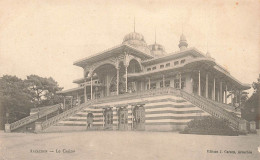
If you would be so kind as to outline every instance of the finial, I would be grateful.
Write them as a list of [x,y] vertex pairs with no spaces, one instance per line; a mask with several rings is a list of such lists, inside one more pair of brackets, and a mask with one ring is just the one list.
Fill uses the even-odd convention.
[[182,22],[182,35],[183,33],[183,20]]
[[134,18],[134,33],[135,31],[135,16]]
[[156,27],[155,29],[155,45],[156,43]]

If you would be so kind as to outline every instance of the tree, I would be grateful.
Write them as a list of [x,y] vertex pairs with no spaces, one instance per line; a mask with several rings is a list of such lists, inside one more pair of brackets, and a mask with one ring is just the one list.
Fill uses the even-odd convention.
[[260,113],[260,95],[260,73],[259,76],[257,80],[257,82],[253,82],[253,86],[254,92],[251,97],[250,96],[246,102],[245,101],[244,109],[242,111],[242,118],[243,118],[249,121],[256,121],[257,128],[259,129]]
[[56,95],[57,90],[58,91],[60,91],[64,88],[59,87],[57,82],[52,78],[51,77],[47,78],[40,77],[36,75],[31,75],[26,77],[28,78],[25,80],[29,87],[28,88],[30,91],[32,97],[32,101],[35,107],[37,107],[49,105],[53,105],[61,102],[62,101],[61,96]]
[[59,87],[57,82],[52,78],[43,78],[36,75],[32,75],[28,76],[26,80],[23,80],[15,76],[5,75],[0,79],[0,129],[4,129],[4,124],[8,122],[11,123],[29,115],[31,108],[43,106],[52,105],[62,102],[61,96],[56,95],[56,92],[61,90],[62,88]]
[[1,105],[1,127],[2,129],[7,120],[10,122],[13,122],[26,116],[29,114],[29,109],[33,106],[31,100],[31,95],[28,89],[27,90],[28,87],[26,83],[21,79],[15,76],[5,75],[0,79],[0,84],[1,102],[0,107]]

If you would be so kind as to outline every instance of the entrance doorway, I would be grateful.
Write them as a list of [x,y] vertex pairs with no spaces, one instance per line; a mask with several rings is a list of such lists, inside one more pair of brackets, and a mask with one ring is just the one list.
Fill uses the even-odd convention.
[[126,107],[121,107],[118,111],[118,129],[121,130],[128,130],[128,111]]
[[104,111],[104,116],[105,120],[104,118],[105,124],[104,125],[104,129],[110,130],[113,129],[113,113],[112,108],[106,108]]
[[144,105],[137,105],[139,106],[135,106],[133,110],[134,122],[133,126],[134,130],[143,131],[145,130],[145,110],[143,106]]

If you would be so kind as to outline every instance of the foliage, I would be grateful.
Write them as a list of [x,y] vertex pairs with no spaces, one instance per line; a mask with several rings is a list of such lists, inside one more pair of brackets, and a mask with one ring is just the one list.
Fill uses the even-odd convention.
[[238,132],[234,131],[233,129],[229,127],[227,121],[219,119],[209,116],[198,119],[195,119],[189,122],[187,126],[184,130],[183,133],[194,134],[199,134],[216,135],[238,135]]
[[28,78],[25,80],[29,87],[28,88],[30,91],[32,97],[32,101],[35,106],[36,107],[50,105],[56,104],[61,102],[61,96],[56,95],[56,92],[62,90],[62,88],[58,86],[58,83],[52,78],[46,78],[40,77],[36,75],[31,75],[26,77]]
[[242,110],[242,118],[246,119],[248,121],[255,121],[256,123],[257,129],[259,129],[260,111],[259,105],[260,89],[260,73],[259,75],[259,79],[258,77],[257,82],[253,82],[253,86],[254,92],[251,97],[249,97],[247,101],[246,101],[243,109]]
[[[28,89],[27,90],[28,86],[22,79],[15,77],[17,76],[4,75],[0,80],[0,91],[2,95],[1,98],[1,110],[5,113],[9,113],[9,118],[10,122],[11,122],[15,121],[24,117],[29,114],[29,109],[33,106],[31,102],[31,95]],[[2,116],[6,116],[4,113]],[[7,120],[2,118],[1,122],[2,120]]]
[[[11,123],[24,117],[29,116],[30,108],[56,104],[61,102],[61,96],[56,95],[56,92],[62,90],[58,85],[58,83],[52,78],[43,78],[36,75],[31,75],[26,78],[28,79],[23,80],[15,76],[5,75],[0,79],[0,112],[1,110],[0,119],[0,126],[2,130],[8,118],[8,122]],[[5,114],[8,113],[8,115]]]

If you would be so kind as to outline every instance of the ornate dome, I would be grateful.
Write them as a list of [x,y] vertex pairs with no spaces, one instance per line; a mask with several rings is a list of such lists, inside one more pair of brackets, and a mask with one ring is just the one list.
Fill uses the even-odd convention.
[[152,55],[156,57],[164,56],[166,52],[165,53],[165,49],[164,46],[163,46],[159,44],[155,43],[156,44],[149,45],[149,49],[150,49]]
[[143,51],[148,54],[150,54],[150,50],[149,50],[142,34],[135,32],[133,32],[128,34],[124,37],[122,45],[123,44],[127,44]]

